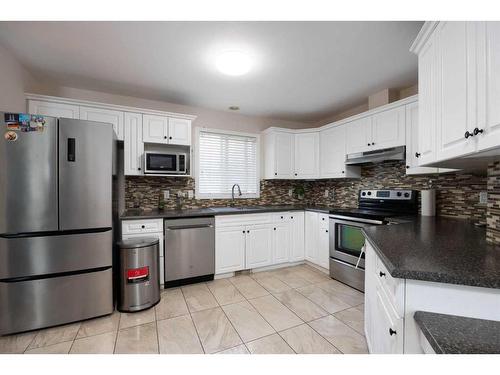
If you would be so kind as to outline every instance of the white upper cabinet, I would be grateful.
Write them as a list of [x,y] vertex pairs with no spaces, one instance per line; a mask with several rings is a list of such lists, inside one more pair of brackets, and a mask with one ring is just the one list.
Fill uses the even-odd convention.
[[347,154],[358,153],[372,150],[373,146],[371,145],[372,141],[372,118],[368,116],[353,121],[346,124],[346,150]]
[[309,133],[301,133],[295,134],[295,149],[294,162],[295,170],[294,174],[295,178],[317,178],[319,175],[319,132],[311,132]]
[[191,145],[191,120],[188,120],[155,115],[143,115],[143,142],[179,145]]
[[168,144],[168,117],[163,116],[151,115],[143,115],[143,142]]
[[263,146],[264,164],[264,178],[269,179],[294,179],[294,134],[286,131],[273,130],[264,134]]
[[405,106],[400,107],[378,113],[372,116],[372,140],[371,144],[373,149],[379,149],[388,148],[405,145]]
[[124,113],[120,111],[84,106],[80,106],[80,119],[83,120],[94,121],[98,122],[111,123],[112,125],[118,140],[124,140]]
[[169,117],[168,122],[168,130],[169,144],[181,145],[185,145],[187,146],[191,145],[191,120]]
[[80,107],[77,105],[61,103],[44,101],[33,100],[29,100],[28,105],[28,112],[31,114],[46,116],[76,119],[80,119]]
[[360,168],[352,166],[345,166],[346,150],[346,125],[341,125],[339,126],[335,126],[320,131],[320,178],[360,178]]
[[124,119],[124,175],[143,175],[143,164],[144,144],[142,138],[142,114],[125,112]]

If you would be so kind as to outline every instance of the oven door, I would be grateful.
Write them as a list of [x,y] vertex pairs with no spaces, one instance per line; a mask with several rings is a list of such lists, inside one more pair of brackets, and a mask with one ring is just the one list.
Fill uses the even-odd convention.
[[330,235],[329,244],[330,257],[355,266],[358,268],[365,269],[365,255],[364,253],[365,237],[362,231],[362,228],[373,225],[380,224],[375,222],[363,223],[355,219],[356,220],[339,219],[334,217],[330,217],[329,228]]
[[176,154],[155,153],[149,152],[145,152],[145,173],[150,174],[175,174],[179,173],[178,164],[178,155]]

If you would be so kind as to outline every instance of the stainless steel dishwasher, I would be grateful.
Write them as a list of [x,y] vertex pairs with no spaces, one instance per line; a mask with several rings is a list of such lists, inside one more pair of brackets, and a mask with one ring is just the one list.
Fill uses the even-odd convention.
[[165,230],[165,254],[164,258],[165,278],[165,286],[170,287],[209,280],[213,280],[215,269],[215,217],[205,217],[203,218],[169,219],[165,220],[164,226]]

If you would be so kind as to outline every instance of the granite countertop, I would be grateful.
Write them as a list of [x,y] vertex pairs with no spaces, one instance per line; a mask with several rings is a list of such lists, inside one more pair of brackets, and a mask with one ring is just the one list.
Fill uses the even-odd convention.
[[368,239],[392,276],[398,278],[410,279],[491,288],[500,288],[500,246],[491,245],[487,243],[485,229],[477,227],[467,220],[438,217],[423,217],[419,216],[396,225],[386,225],[365,227],[364,231]]
[[414,315],[415,320],[419,326],[427,340],[436,353],[441,354],[500,354],[500,322],[496,321],[486,320],[420,311],[416,311]]
[[220,215],[227,215],[275,212],[305,210],[324,213],[328,213],[334,207],[316,206],[292,205],[270,205],[268,206],[248,206],[201,208],[191,209],[182,209],[148,210],[130,209],[125,211],[120,217],[121,220],[165,218],[177,218],[202,217]]

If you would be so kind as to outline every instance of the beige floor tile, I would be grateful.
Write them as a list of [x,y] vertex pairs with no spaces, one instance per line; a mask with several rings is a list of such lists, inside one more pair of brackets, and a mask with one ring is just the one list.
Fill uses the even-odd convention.
[[195,312],[216,307],[219,306],[217,302],[210,291],[205,283],[197,284],[184,287],[182,289],[186,302],[190,312]]
[[69,351],[71,347],[73,342],[71,341],[68,341],[60,343],[46,346],[45,346],[29,350],[26,351],[25,354],[67,354]]
[[120,319],[120,312],[116,312],[112,314],[104,317],[89,320],[82,322],[76,338],[77,339],[109,332],[114,332],[118,330],[119,323]]
[[299,266],[300,268],[301,269],[297,270],[297,275],[298,275],[313,284],[324,282],[325,282],[332,279],[326,274],[311,267],[304,265],[303,266]]
[[247,348],[244,344],[238,346],[215,353],[216,354],[250,354],[250,353]]
[[114,350],[117,332],[115,331],[105,333],[91,336],[75,340],[70,350],[70,354],[113,354]]
[[292,289],[283,293],[275,294],[275,297],[282,303],[295,313],[298,317],[305,321],[310,321],[315,320],[321,317],[328,315],[328,312],[323,309],[317,305],[297,291]]
[[80,323],[71,324],[57,327],[50,328],[39,331],[34,339],[29,346],[28,349],[33,349],[56,344],[69,341],[73,341],[77,334],[80,327]]
[[156,323],[152,322],[147,324],[136,326],[122,330],[119,330],[116,342],[115,353],[120,354],[155,354],[159,353],[156,327]]
[[360,334],[364,335],[364,313],[354,307],[354,308],[347,309],[333,314],[335,317],[352,328]]
[[364,303],[356,306],[355,307],[355,308],[364,313],[364,307],[365,307]]
[[253,279],[247,275],[243,275],[228,279],[239,291],[245,298],[250,299],[259,297],[269,295],[269,292]]
[[294,354],[294,351],[290,347],[283,339],[282,337],[277,334],[275,334],[247,343],[247,347],[252,354]]
[[329,281],[322,283],[317,284],[317,286],[333,294],[351,306],[356,306],[364,302],[364,295],[363,293],[352,288],[335,280],[329,280]]
[[306,324],[305,324],[280,332],[280,334],[283,338],[297,354],[336,354],[340,353],[337,349]]
[[169,319],[158,321],[157,324],[160,353],[171,354],[203,354],[203,350],[193,323],[191,318],[189,315],[185,315]]
[[244,342],[246,342],[269,335],[275,332],[274,330],[248,301],[245,301],[234,304],[226,305],[222,307],[227,316]]
[[292,288],[298,288],[310,285],[312,283],[307,280],[301,277],[299,273],[297,271],[286,268],[286,269],[281,270],[275,274],[275,278],[276,277]]
[[192,313],[192,316],[195,326],[202,343],[204,349],[206,353],[215,353],[242,344],[242,341],[233,327],[220,307]]
[[155,321],[155,308],[150,308],[143,311],[127,313],[121,313],[119,328],[120,330],[128,328],[153,322]]
[[275,276],[268,276],[270,277],[266,277],[260,278],[256,281],[261,285],[267,290],[272,293],[281,293],[287,290],[291,289],[289,285],[286,284]]
[[280,302],[272,295],[267,295],[269,296],[260,297],[249,301],[271,326],[277,331],[283,330],[304,323],[296,315]]
[[0,337],[0,354],[10,354],[23,353],[27,348],[36,336],[37,332],[27,332],[29,333],[24,333],[6,336]]
[[161,299],[159,303],[155,306],[156,318],[158,320],[167,319],[189,314],[189,310],[188,309],[182,292],[180,288],[178,289],[170,289],[166,290],[161,293]]
[[330,313],[334,313],[351,307],[351,306],[333,294],[324,290],[320,288],[316,285],[313,285],[297,289],[299,292],[318,305]]
[[264,278],[270,277],[275,275],[276,271],[277,270],[270,270],[266,271],[259,271],[250,273],[250,277],[254,279],[254,280],[258,280]]
[[331,316],[324,317],[309,323],[310,326],[342,352],[346,354],[359,354],[368,353],[368,351],[365,338],[357,332],[336,318],[330,315]]
[[220,279],[207,283],[207,285],[210,290],[215,297],[220,306],[240,302],[245,300],[244,296],[243,296],[229,280],[225,279]]

